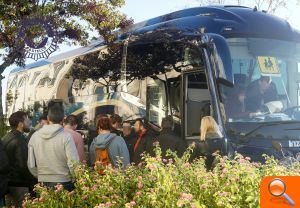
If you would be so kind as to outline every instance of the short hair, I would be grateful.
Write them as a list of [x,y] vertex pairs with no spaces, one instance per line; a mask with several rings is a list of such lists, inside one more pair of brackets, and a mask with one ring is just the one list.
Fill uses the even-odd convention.
[[111,128],[111,123],[109,117],[106,115],[103,115],[99,116],[99,118],[97,124],[97,130],[110,130]]
[[62,107],[57,105],[54,106],[53,106],[49,109],[48,113],[48,117],[49,121],[50,121],[55,124],[58,124],[62,122],[64,118],[64,111]]
[[115,114],[113,114],[110,116],[110,120],[111,124],[120,123],[122,123],[122,119],[119,115]]
[[261,76],[260,79],[261,81],[265,81],[269,83],[271,83],[271,81],[272,81],[270,76]]
[[9,123],[11,127],[11,128],[15,129],[17,128],[19,123],[22,122],[24,122],[25,118],[26,116],[27,118],[27,114],[25,112],[21,111],[18,111],[12,114],[11,115],[9,118]]
[[132,127],[132,126],[130,121],[124,121],[122,127]]
[[48,120],[47,115],[47,113],[43,113],[39,118],[39,121],[46,120]]
[[74,115],[69,115],[65,118],[64,123],[72,126],[73,126],[78,124],[78,120],[76,116]]
[[141,125],[144,126],[144,123],[142,118],[138,118],[134,121],[136,122],[140,122]]
[[171,116],[166,116],[168,117],[163,118],[161,124],[161,128],[164,129],[172,129],[173,125],[173,120]]

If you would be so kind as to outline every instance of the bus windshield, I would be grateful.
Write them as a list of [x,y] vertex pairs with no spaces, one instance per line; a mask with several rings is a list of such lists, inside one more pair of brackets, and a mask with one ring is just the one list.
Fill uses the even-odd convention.
[[231,38],[226,40],[229,45],[232,61],[232,67],[234,78],[234,88],[225,87],[223,93],[223,101],[225,106],[226,118],[228,122],[262,122],[275,121],[300,120],[300,58],[300,44],[291,42],[278,40],[257,38]]

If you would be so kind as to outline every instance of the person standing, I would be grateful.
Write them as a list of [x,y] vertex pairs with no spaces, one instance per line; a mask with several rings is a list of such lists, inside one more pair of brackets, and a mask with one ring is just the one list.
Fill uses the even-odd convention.
[[142,119],[137,119],[134,125],[135,132],[138,134],[138,137],[134,145],[134,151],[133,162],[137,165],[141,162],[142,158],[141,154],[145,152],[145,153],[149,153],[152,156],[154,156],[154,147],[153,143],[156,141],[155,136],[151,131],[146,128],[145,124]]
[[5,206],[5,194],[7,193],[8,179],[9,167],[9,162],[8,158],[4,149],[4,147],[1,141],[0,142],[0,178],[0,208],[4,206]]
[[65,131],[62,125],[64,117],[64,109],[60,106],[56,105],[49,109],[48,114],[49,125],[45,125],[39,130],[33,134],[30,140],[28,145],[29,149],[28,156],[28,167],[30,171],[43,185],[47,187],[54,188],[58,183],[64,186],[65,190],[71,191],[75,188],[72,182],[72,177],[74,174],[74,167],[79,161],[79,156],[73,139],[71,134]]
[[30,187],[34,185],[35,181],[34,177],[30,173],[27,167],[27,159],[28,151],[27,140],[23,133],[30,131],[30,126],[31,122],[26,113],[22,111],[18,111],[9,116],[9,123],[12,130],[8,133],[1,139],[5,152],[8,157],[10,168],[9,166],[8,183],[8,187],[9,193],[7,196],[7,205],[12,206],[21,207],[24,196],[26,194],[30,191]]
[[125,122],[127,121],[123,122],[122,135],[125,141],[129,152],[131,162],[133,160],[134,150],[134,145],[137,139],[137,135],[134,131],[129,121]]
[[162,121],[161,125],[162,129],[159,136],[157,138],[160,145],[161,151],[162,149],[162,157],[165,158],[166,158],[166,153],[169,148],[172,152],[176,152],[179,157],[181,157],[186,149],[187,147],[186,143],[172,131],[173,123],[172,117],[170,116],[167,117],[162,119]]
[[115,114],[112,114],[110,117],[111,133],[115,133],[116,135],[120,136],[122,132],[121,132],[120,128],[121,130],[122,119],[119,115]]
[[90,165],[94,165],[96,161],[96,153],[97,149],[106,149],[112,166],[117,168],[119,167],[123,168],[130,164],[130,162],[129,153],[125,142],[123,138],[114,133],[110,132],[111,128],[110,123],[111,125],[110,120],[106,115],[101,115],[97,123],[98,136],[94,139],[90,147]]
[[70,115],[66,117],[64,121],[64,127],[65,131],[69,132],[72,136],[75,143],[76,148],[79,156],[80,162],[86,161],[85,153],[84,148],[84,142],[82,137],[80,133],[76,132],[77,127],[78,125],[78,121],[76,116],[74,115]]

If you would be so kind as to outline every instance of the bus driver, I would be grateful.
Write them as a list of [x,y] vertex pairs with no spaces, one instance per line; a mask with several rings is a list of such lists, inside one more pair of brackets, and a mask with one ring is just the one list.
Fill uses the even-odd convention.
[[259,112],[261,108],[264,104],[269,102],[278,100],[278,95],[276,87],[276,85],[272,82],[271,77],[267,76],[261,76],[260,78],[250,83],[246,91],[246,97],[245,102],[246,112]]

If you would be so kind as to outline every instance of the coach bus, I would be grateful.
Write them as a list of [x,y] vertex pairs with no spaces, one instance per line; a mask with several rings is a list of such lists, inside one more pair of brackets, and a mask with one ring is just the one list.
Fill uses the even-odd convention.
[[300,151],[300,41],[300,33],[291,27],[287,21],[252,8],[237,6],[208,6],[182,10],[158,17],[133,25],[125,31],[119,31],[118,41],[108,46],[99,40],[90,45],[19,68],[13,70],[8,77],[7,95],[10,99],[7,105],[7,114],[20,109],[31,109],[32,117],[38,117],[49,99],[62,99],[67,114],[79,115],[83,131],[94,121],[96,115],[103,113],[117,113],[125,120],[133,120],[137,118],[145,118],[152,124],[159,128],[162,117],[172,116],[174,123],[174,132],[187,141],[198,141],[200,133],[200,121],[203,116],[212,115],[216,121],[221,133],[220,138],[213,139],[210,145],[216,145],[223,154],[231,154],[236,151],[257,161],[262,161],[262,154],[273,155],[278,158],[283,156],[274,146],[274,142],[282,148],[283,154],[298,158]]

